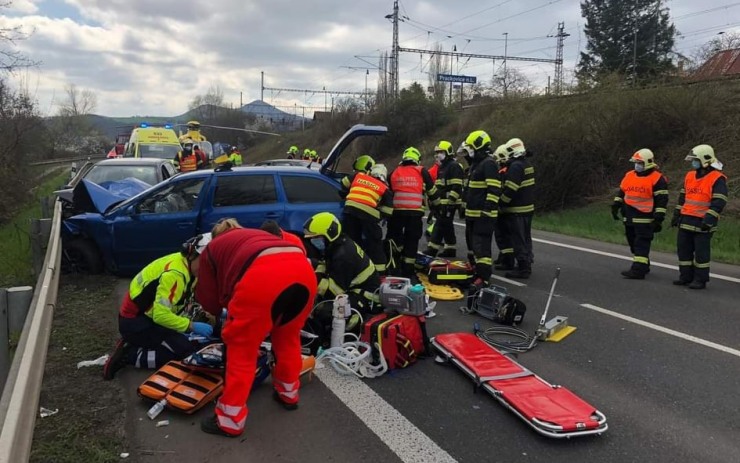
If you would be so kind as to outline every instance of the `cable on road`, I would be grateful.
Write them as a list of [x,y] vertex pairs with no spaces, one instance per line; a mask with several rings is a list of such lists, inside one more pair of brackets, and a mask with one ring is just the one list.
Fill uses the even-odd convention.
[[518,353],[523,353],[528,351],[536,345],[536,339],[534,335],[531,335],[520,329],[510,326],[495,326],[482,331],[476,322],[474,330],[476,335],[485,342],[496,348],[506,351]]

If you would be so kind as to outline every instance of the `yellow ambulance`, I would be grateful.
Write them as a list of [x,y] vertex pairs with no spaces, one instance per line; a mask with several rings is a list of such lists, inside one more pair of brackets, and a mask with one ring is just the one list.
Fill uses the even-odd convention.
[[124,157],[174,159],[177,153],[182,149],[176,132],[168,125],[161,127],[152,127],[147,124],[142,124],[133,130],[124,151]]

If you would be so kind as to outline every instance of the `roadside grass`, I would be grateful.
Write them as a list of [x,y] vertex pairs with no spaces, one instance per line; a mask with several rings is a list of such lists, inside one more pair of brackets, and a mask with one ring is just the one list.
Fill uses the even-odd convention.
[[9,287],[21,285],[32,285],[34,281],[30,241],[30,219],[41,217],[41,210],[40,199],[49,196],[61,185],[67,181],[69,174],[66,170],[47,179],[36,189],[28,195],[28,201],[12,221],[0,226],[0,287]]
[[102,381],[102,367],[96,366],[78,369],[76,365],[79,361],[96,359],[111,349],[113,340],[117,337],[117,325],[110,322],[110,316],[100,316],[102,308],[111,304],[116,279],[111,276],[74,276],[62,276],[47,357],[39,406],[59,410],[57,414],[44,418],[37,417],[30,462],[39,463],[70,463],[75,462],[100,463],[121,461],[120,453],[124,448],[126,407],[122,385],[117,381]]
[[[535,216],[533,220],[533,228],[540,230],[593,239],[606,242],[627,245],[622,223],[612,219],[609,207],[610,203],[594,203],[582,208],[558,211]],[[713,261],[734,264],[740,264],[740,218],[723,216],[720,221],[718,231],[713,235],[711,254]],[[676,253],[676,242],[677,230],[670,227],[670,217],[673,210],[669,210],[668,216],[663,224],[663,230],[654,237],[651,250]]]

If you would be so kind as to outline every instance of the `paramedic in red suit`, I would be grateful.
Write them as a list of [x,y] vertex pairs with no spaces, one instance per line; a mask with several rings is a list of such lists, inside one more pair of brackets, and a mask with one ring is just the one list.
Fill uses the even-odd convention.
[[210,242],[201,256],[196,299],[211,314],[219,314],[222,307],[226,307],[228,315],[222,331],[222,336],[227,352],[224,390],[216,405],[215,415],[202,421],[201,429],[205,432],[232,437],[240,435],[243,431],[248,411],[246,404],[254,379],[260,343],[270,334],[276,363],[272,373],[275,399],[289,411],[298,407],[299,376],[302,363],[300,333],[311,310],[316,293],[317,283],[313,268],[302,250],[295,245],[263,230],[234,228],[220,234]]

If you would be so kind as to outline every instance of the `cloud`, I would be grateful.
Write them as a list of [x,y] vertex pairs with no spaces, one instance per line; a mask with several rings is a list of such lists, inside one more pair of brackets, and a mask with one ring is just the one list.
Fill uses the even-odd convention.
[[[0,10],[0,27],[21,27],[32,34],[14,45],[40,64],[33,72],[41,108],[51,108],[68,82],[98,93],[99,113],[110,115],[174,115],[184,112],[195,95],[204,93],[212,86],[220,86],[228,102],[238,104],[241,94],[245,103],[260,97],[261,71],[265,72],[265,86],[276,88],[321,89],[363,91],[366,79],[371,91],[376,87],[378,71],[352,68],[375,68],[380,53],[390,51],[393,26],[384,16],[392,12],[391,0],[296,2],[292,0],[221,0],[216,3],[174,0],[14,0],[12,9]],[[558,21],[565,21],[569,37],[565,40],[564,59],[567,80],[580,52],[585,48],[578,0],[559,0],[537,10],[544,0],[438,2],[430,0],[401,0],[400,42],[403,47],[429,49],[439,42],[445,48],[473,53],[504,55],[503,33],[508,31],[507,56],[525,56],[548,59],[555,58],[555,39],[547,36],[555,33]],[[720,25],[718,29],[695,33],[676,42],[679,50],[699,46],[713,36],[737,8],[693,16],[676,24],[685,33]],[[322,106],[332,98],[310,92],[294,93],[267,90],[264,99],[281,107]],[[401,86],[416,80],[426,86],[429,56],[403,52],[399,58]],[[453,71],[477,76],[479,81],[487,82],[500,69],[502,60],[453,59]],[[518,69],[540,86],[544,86],[555,67],[549,63],[511,62],[507,65]],[[699,6],[687,0],[669,2],[674,17],[723,5],[722,0],[707,0]]]

